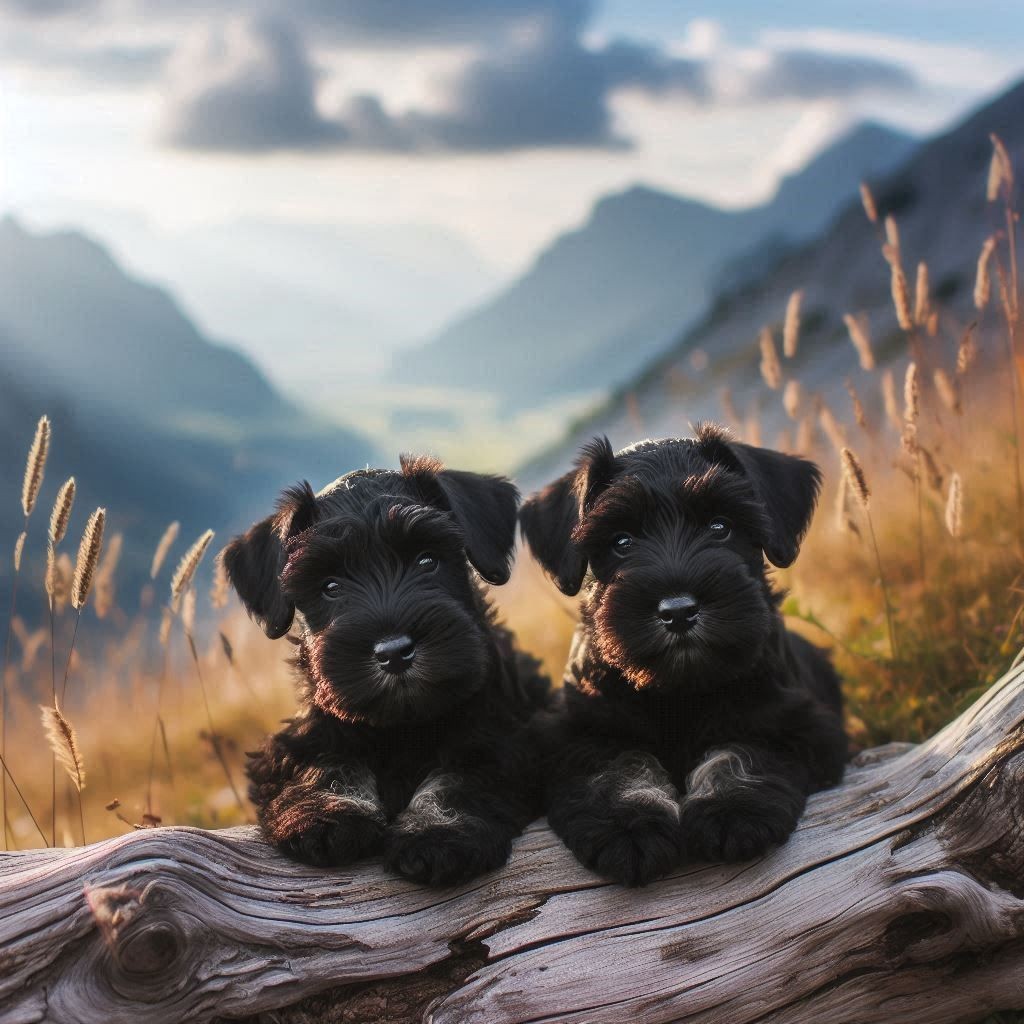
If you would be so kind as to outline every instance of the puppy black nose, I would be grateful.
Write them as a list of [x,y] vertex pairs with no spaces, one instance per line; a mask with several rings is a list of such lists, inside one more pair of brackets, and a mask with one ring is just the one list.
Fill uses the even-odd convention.
[[391,674],[399,674],[410,667],[415,657],[415,645],[413,640],[407,635],[389,637],[377,643],[374,648],[374,655],[377,661],[384,670]]
[[698,601],[692,596],[687,594],[664,599],[658,604],[658,615],[668,631],[675,633],[684,633],[691,629],[696,623],[700,608]]

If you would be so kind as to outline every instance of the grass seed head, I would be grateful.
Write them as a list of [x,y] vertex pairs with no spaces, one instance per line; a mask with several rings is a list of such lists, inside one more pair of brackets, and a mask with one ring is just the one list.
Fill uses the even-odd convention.
[[873,194],[867,183],[861,181],[860,188],[860,195],[863,208],[868,221],[874,224],[878,222],[878,215],[877,208]]
[[85,768],[76,733],[70,722],[55,705],[40,705],[42,723],[48,743],[59,765],[64,768],[79,793],[85,788]]
[[104,508],[98,508],[89,516],[79,547],[71,588],[71,604],[74,609],[79,610],[85,605],[95,574],[101,552],[106,512]]
[[844,314],[843,319],[848,331],[850,339],[858,354],[860,366],[867,371],[874,369],[875,361],[870,339],[869,329],[866,317],[862,316],[858,317],[851,314]]
[[62,541],[66,534],[69,523],[76,492],[75,479],[72,475],[61,487],[57,494],[51,514],[49,526],[49,538],[51,543],[56,546]]
[[22,488],[22,508],[26,518],[30,515],[34,507],[43,481],[50,442],[51,428],[49,418],[44,415],[38,421],[33,441],[28,454]]
[[782,382],[782,371],[774,341],[770,328],[763,327],[759,336],[759,343],[761,354],[760,372],[765,383],[771,390],[778,390]]
[[795,357],[798,347],[801,318],[801,308],[803,296],[802,290],[797,290],[790,295],[787,305],[784,323],[783,338],[783,351],[786,358],[791,359]]
[[196,571],[214,535],[213,530],[206,530],[193,544],[182,557],[173,575],[171,583],[171,593],[172,601],[177,604],[185,590],[190,586]]
[[870,506],[870,491],[862,465],[852,450],[847,447],[843,447],[840,452],[844,473],[850,491],[866,511]]
[[961,538],[962,532],[962,514],[963,490],[961,477],[958,472],[953,472],[950,478],[948,495],[945,510],[945,524],[950,535],[955,539]]
[[180,525],[179,521],[173,521],[167,527],[161,537],[154,552],[150,572],[150,578],[154,580],[159,573],[170,549],[179,534]]
[[987,305],[991,296],[991,279],[989,269],[990,259],[996,247],[996,236],[989,236],[985,241],[980,252],[977,264],[974,294],[974,305],[979,310],[983,310]]

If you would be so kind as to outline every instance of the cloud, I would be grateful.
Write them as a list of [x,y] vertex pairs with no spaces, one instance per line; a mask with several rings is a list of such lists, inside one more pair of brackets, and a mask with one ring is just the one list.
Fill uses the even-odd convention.
[[475,59],[449,83],[445,103],[437,109],[389,113],[377,95],[355,95],[333,119],[320,114],[315,104],[315,74],[297,36],[276,22],[236,27],[231,34],[193,50],[176,65],[177,88],[173,91],[165,140],[184,148],[241,151],[332,147],[392,151],[491,151],[560,146],[625,146],[629,141],[614,134],[609,99],[618,88],[632,87],[655,93],[675,92],[699,99],[706,91],[700,66],[694,62],[666,56],[654,48],[618,41],[597,50],[588,49],[564,25],[545,23],[518,43]]
[[289,26],[277,21],[233,22],[221,30],[205,31],[174,57],[170,71],[171,93],[163,131],[164,140],[180,148],[253,152],[286,149],[316,148],[343,143],[347,134],[342,125],[319,116],[314,99],[315,76],[300,39]]
[[750,95],[764,99],[786,98],[807,99],[838,98],[870,91],[904,92],[916,86],[915,76],[903,66],[887,61],[870,57],[794,49],[774,53],[766,69],[753,75],[748,85]]
[[[716,22],[695,22],[683,51],[618,39],[596,42],[587,33],[594,14],[594,0],[267,0],[250,0],[245,18],[237,17],[238,0],[0,0],[0,11],[67,13],[62,36],[47,32],[45,45],[22,45],[19,58],[116,88],[131,84],[163,85],[162,140],[181,149],[248,153],[298,151],[494,152],[555,147],[626,148],[633,140],[616,116],[616,98],[626,90],[707,106],[850,97],[867,92],[909,92],[916,86],[915,75],[898,61],[804,45],[764,42],[747,51],[731,49]],[[340,85],[346,57],[357,63],[361,49],[405,68],[429,47],[448,48],[460,64],[440,95],[419,95],[400,107],[385,75],[372,77],[369,83]],[[101,46],[85,28],[102,23]],[[379,56],[381,47],[394,51],[389,59]]]
[[40,18],[48,18],[71,14],[76,14],[91,10],[97,6],[97,0],[0,0],[0,12],[7,11],[21,17]]

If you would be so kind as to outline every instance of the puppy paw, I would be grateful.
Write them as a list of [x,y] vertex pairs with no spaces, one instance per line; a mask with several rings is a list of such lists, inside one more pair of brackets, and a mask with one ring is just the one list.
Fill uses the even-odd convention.
[[288,856],[307,864],[323,867],[346,865],[378,852],[383,846],[386,833],[382,820],[364,815],[346,814],[331,819],[315,821],[307,827],[277,840],[278,847]]
[[682,861],[678,819],[673,815],[636,809],[620,811],[604,818],[594,817],[567,823],[561,834],[568,847],[582,864],[601,876],[628,887],[645,885],[671,872]]
[[683,804],[681,827],[685,855],[688,860],[733,862],[750,860],[762,855],[772,847],[784,843],[796,826],[797,820],[789,809],[773,807],[766,796],[765,801],[705,798],[688,800]]
[[502,837],[489,835],[485,831],[471,830],[449,826],[435,825],[420,829],[405,827],[392,832],[385,862],[393,870],[412,881],[433,886],[455,885],[502,866],[508,858],[511,844]]

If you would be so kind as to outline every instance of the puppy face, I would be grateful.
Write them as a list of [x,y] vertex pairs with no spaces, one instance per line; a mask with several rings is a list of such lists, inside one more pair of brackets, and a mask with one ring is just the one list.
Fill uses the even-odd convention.
[[775,600],[765,574],[764,557],[781,566],[791,564],[812,514],[819,483],[818,469],[804,460],[732,442],[719,430],[702,426],[694,440],[646,441],[616,455],[604,439],[587,446],[576,469],[525,503],[521,516],[524,534],[532,550],[565,593],[575,594],[587,579],[584,619],[597,654],[638,688],[686,685],[695,689],[719,686],[740,675],[759,658],[776,617]]
[[276,514],[233,541],[224,554],[228,575],[249,610],[272,636],[284,635],[298,610],[303,622],[298,662],[309,682],[312,700],[323,710],[340,717],[380,725],[433,718],[465,700],[482,685],[487,669],[489,612],[475,574],[497,583],[507,581],[514,540],[517,492],[505,479],[442,470],[434,461],[406,459],[400,473],[370,470],[347,475],[317,495],[305,484],[284,492]]

